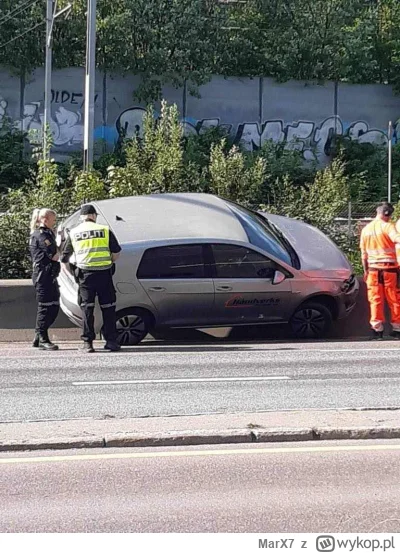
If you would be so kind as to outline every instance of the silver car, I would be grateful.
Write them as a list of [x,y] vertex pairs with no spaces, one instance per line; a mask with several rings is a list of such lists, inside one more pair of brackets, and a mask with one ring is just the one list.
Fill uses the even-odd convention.
[[[157,195],[129,197],[93,202],[99,214],[97,222],[109,225],[122,245],[123,251],[117,263],[114,282],[117,293],[117,322],[119,341],[122,345],[138,344],[149,332],[174,328],[207,328],[288,323],[293,336],[297,338],[318,338],[324,336],[332,322],[348,315],[355,305],[359,284],[346,257],[321,231],[302,222],[274,215],[256,213],[232,202],[207,194],[162,194]],[[77,283],[65,265],[59,277],[62,309],[75,325],[82,326],[82,318],[77,299]],[[61,235],[79,223],[79,211],[62,224]],[[99,332],[101,323],[101,314],[97,306],[95,314]]]

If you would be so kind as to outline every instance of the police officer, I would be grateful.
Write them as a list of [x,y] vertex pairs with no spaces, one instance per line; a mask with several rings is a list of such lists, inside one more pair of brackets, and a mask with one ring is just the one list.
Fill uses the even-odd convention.
[[31,221],[31,232],[29,244],[29,249],[33,264],[33,271],[32,278],[36,293],[37,305],[36,333],[33,343],[33,347],[38,347],[44,350],[58,350],[58,346],[52,343],[49,338],[48,330],[56,319],[59,311],[59,301],[60,295],[57,280],[60,270],[59,257],[55,237],[53,231],[56,221],[56,213],[52,210],[43,207],[43,209],[34,209]]
[[116,320],[115,315],[116,296],[112,278],[114,263],[119,256],[121,248],[114,234],[108,226],[96,224],[97,216],[95,207],[91,204],[82,206],[81,211],[82,223],[71,230],[64,248],[61,261],[67,264],[74,254],[75,273],[79,287],[79,294],[78,299],[83,315],[83,331],[82,338],[84,342],[82,348],[86,353],[94,353],[93,342],[95,338],[94,325],[94,315],[95,299],[97,294],[103,317],[103,333],[106,340],[105,349],[111,351],[118,351],[120,347],[117,342]]

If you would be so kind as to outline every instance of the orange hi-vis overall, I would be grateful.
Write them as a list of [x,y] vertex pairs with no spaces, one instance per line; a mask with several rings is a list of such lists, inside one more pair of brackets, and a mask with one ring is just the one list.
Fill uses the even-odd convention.
[[395,241],[400,241],[400,235],[394,224],[377,218],[366,226],[361,233],[360,247],[363,260],[368,260],[367,290],[371,316],[370,321],[372,329],[378,332],[382,332],[385,319],[384,310],[385,297],[390,308],[392,329],[400,333],[400,294],[398,288],[398,279],[399,265],[397,259]]

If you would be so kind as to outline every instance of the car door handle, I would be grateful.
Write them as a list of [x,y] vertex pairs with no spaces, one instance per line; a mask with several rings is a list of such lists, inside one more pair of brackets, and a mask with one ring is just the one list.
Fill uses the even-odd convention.
[[166,290],[164,287],[151,287],[147,290],[149,291],[154,292],[162,292]]
[[215,289],[218,291],[232,291],[232,287],[230,286],[220,286]]

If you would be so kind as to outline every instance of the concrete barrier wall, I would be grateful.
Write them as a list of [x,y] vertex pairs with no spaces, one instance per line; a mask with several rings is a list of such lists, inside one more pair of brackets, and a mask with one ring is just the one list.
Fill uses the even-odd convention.
[[[36,304],[33,286],[31,280],[0,280],[0,341],[9,341],[30,339],[35,326],[36,312]],[[356,308],[348,318],[337,322],[333,327],[328,338],[340,339],[354,337],[365,337],[369,335],[369,313],[364,282],[360,281],[361,288]],[[59,339],[76,339],[80,335],[78,331],[60,309],[59,315],[53,327],[53,336]],[[270,326],[267,335],[271,339],[284,337],[279,330],[276,334]],[[266,333],[258,333],[260,338],[266,337]],[[239,337],[236,331],[235,336]],[[243,337],[245,340],[246,332]]]
[[[36,302],[34,289],[31,280],[0,280],[0,334],[2,329],[34,329],[36,317]],[[69,328],[74,327],[61,310],[54,325],[55,328]]]

